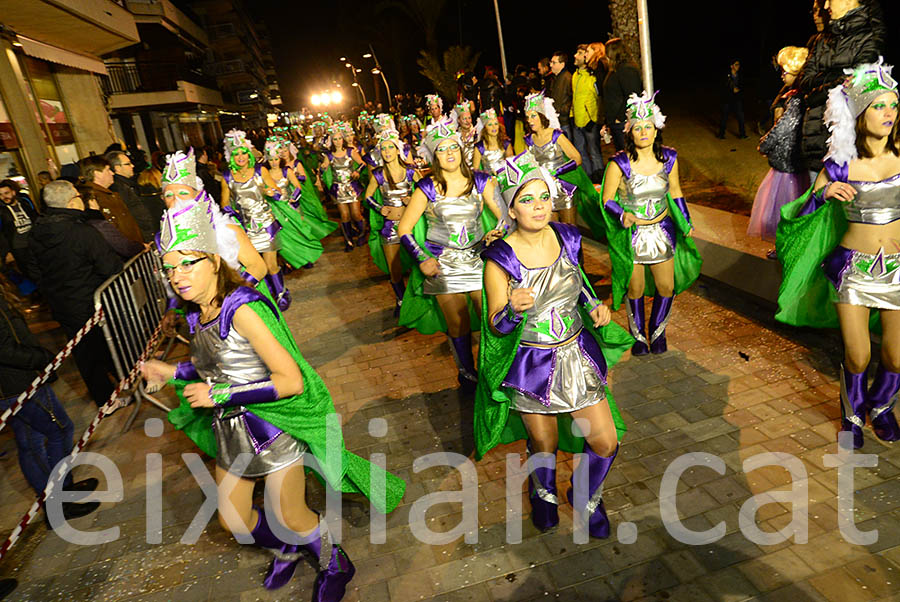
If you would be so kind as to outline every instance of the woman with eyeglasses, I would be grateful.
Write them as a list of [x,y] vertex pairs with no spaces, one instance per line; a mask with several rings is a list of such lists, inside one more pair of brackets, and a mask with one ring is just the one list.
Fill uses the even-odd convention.
[[404,268],[404,256],[400,252],[400,239],[397,233],[397,224],[402,217],[418,178],[414,169],[401,162],[400,158],[404,148],[398,131],[392,128],[384,128],[378,134],[378,150],[383,166],[374,169],[364,198],[371,211],[370,216],[371,231],[369,239],[370,252],[376,265],[390,275],[390,283],[396,298],[394,317],[398,317],[405,290],[403,278]]
[[471,391],[477,379],[472,348],[470,302],[477,316],[480,312],[483,263],[479,254],[485,245],[502,236],[503,230],[493,229],[502,216],[494,195],[494,185],[489,175],[483,172],[472,172],[462,157],[462,144],[451,120],[444,118],[428,128],[421,150],[431,159],[432,175],[420,181],[407,206],[396,229],[402,245],[419,265],[411,276],[400,311],[400,324],[417,329],[425,335],[440,331],[447,332],[458,369],[458,380],[463,387]]
[[340,214],[341,230],[345,240],[345,252],[349,252],[365,243],[365,226],[361,212],[359,196],[364,190],[359,182],[360,170],[365,163],[357,150],[347,146],[344,131],[350,128],[349,124],[339,123],[329,128],[331,148],[325,154],[320,166],[323,184],[328,193],[338,208]]
[[[287,585],[305,551],[311,554],[317,569],[313,599],[322,602],[338,602],[356,570],[345,552],[330,535],[325,521],[306,504],[305,471],[314,469],[330,488],[370,495],[369,484],[377,479],[385,485],[383,493],[372,497],[372,504],[381,512],[390,512],[402,498],[405,483],[346,450],[328,389],[302,356],[280,312],[270,300],[246,286],[236,272],[237,241],[229,229],[215,227],[205,203],[194,203],[185,208],[167,209],[157,243],[170,284],[186,304],[191,333],[191,360],[174,365],[151,359],[141,366],[149,388],[156,389],[173,379],[182,404],[169,414],[169,420],[216,460],[219,521],[240,543],[253,543],[272,552],[273,558],[263,583],[268,590]],[[256,480],[265,479],[265,504],[261,507],[252,504]]]

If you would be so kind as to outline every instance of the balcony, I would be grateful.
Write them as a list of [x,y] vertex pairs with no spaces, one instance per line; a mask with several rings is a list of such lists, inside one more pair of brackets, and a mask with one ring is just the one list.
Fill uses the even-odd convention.
[[195,105],[199,104],[219,106],[223,104],[221,93],[217,89],[215,79],[205,75],[200,69],[194,69],[185,64],[145,62],[129,62],[107,61],[106,65],[109,76],[100,76],[101,88],[109,98],[110,109],[122,109],[144,107],[159,105]]
[[208,46],[209,39],[205,31],[201,28],[196,19],[192,18],[182,10],[178,8],[169,0],[126,0],[127,7],[135,16],[136,23],[153,23],[158,24],[193,44],[201,48]]

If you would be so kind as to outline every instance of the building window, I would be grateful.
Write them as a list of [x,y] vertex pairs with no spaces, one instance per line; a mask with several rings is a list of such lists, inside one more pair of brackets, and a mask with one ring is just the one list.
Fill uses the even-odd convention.
[[7,113],[2,99],[0,99],[0,180],[10,179],[16,181],[24,190],[29,188],[24,172],[19,151],[19,143],[12,123]]
[[51,154],[60,165],[77,162],[79,158],[72,130],[67,116],[49,63],[27,56],[19,56],[29,83],[28,95]]

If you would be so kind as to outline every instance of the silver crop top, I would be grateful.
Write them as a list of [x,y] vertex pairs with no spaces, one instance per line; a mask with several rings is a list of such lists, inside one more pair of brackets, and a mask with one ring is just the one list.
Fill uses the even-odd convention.
[[900,173],[890,178],[875,182],[851,181],[847,182],[858,192],[853,200],[843,205],[848,222],[881,225],[887,224],[900,219]]
[[668,191],[668,174],[664,166],[656,174],[649,176],[636,173],[632,170],[631,176],[627,178],[622,178],[619,188],[619,203],[626,212],[630,212],[640,219],[651,220],[662,214],[667,208],[666,195]]
[[429,202],[425,212],[428,227],[427,240],[447,247],[461,249],[468,248],[480,242],[484,235],[482,224],[480,217],[482,211],[483,199],[474,184],[469,195],[458,197],[446,197],[436,193],[434,202]]

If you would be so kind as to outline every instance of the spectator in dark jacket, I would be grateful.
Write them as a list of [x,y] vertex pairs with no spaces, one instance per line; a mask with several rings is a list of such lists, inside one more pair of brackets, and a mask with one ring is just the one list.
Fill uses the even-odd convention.
[[830,19],[825,30],[812,38],[808,44],[809,57],[798,79],[799,92],[804,100],[805,109],[801,132],[801,153],[813,180],[822,167],[829,133],[824,122],[824,114],[828,91],[842,82],[845,76],[843,70],[862,63],[875,62],[885,49],[886,28],[878,0],[833,0],[825,5]]
[[484,70],[484,76],[480,82],[479,98],[480,102],[480,110],[483,112],[492,107],[499,116],[501,113],[501,101],[503,93],[503,88],[493,68],[487,65]]
[[550,89],[550,94],[554,101],[554,107],[558,114],[561,129],[570,140],[574,140],[571,124],[570,116],[572,108],[572,74],[565,68],[568,57],[564,51],[556,51],[549,60],[549,67],[553,77]]
[[137,223],[144,242],[151,242],[156,231],[158,231],[159,221],[154,222],[137,188],[133,163],[127,154],[121,151],[109,151],[104,158],[109,162],[114,174],[114,181],[108,188],[117,193],[122,200]]
[[2,180],[0,184],[0,265],[7,265],[14,260],[20,272],[33,281],[34,274],[29,273],[30,260],[27,239],[28,234],[39,214],[30,198],[21,192],[17,183],[11,180]]
[[[48,210],[35,223],[30,233],[29,247],[31,251],[39,290],[50,305],[52,314],[70,338],[83,326],[94,313],[94,292],[105,280],[119,272],[123,266],[122,260],[97,231],[85,222],[84,206],[81,196],[71,183],[58,180],[47,185],[44,192]],[[114,373],[114,367],[104,338],[99,328],[93,328],[74,349],[74,357],[91,395],[98,407],[104,405],[115,388],[108,374]]]
[[85,222],[95,228],[119,256],[125,261],[135,256],[147,248],[146,244],[135,242],[121,234],[113,224],[105,220],[94,195],[94,191],[92,187],[85,185],[79,185],[77,189],[82,198],[82,202],[85,204],[84,215]]
[[80,161],[81,175],[84,182],[92,187],[104,217],[115,225],[123,235],[137,242],[143,242],[143,237],[136,221],[121,197],[111,187],[115,180],[115,175],[110,164],[105,158],[98,156],[90,156]]
[[733,60],[730,65],[729,70],[722,82],[720,93],[721,99],[721,120],[717,138],[724,139],[729,113],[734,113],[739,125],[739,138],[743,139],[747,138],[745,126],[743,107],[743,79],[740,73],[740,60]]
[[[221,204],[222,186],[215,176],[215,168],[209,164],[210,152],[209,148],[204,146],[196,149],[196,171],[197,175],[202,181],[204,185],[204,190],[208,192],[213,198],[217,204]],[[165,207],[163,202],[162,208],[164,211]],[[161,218],[162,212],[159,213]]]
[[[53,469],[72,452],[74,425],[49,384],[43,384],[10,420],[18,451],[20,468],[29,484],[39,496],[46,489]],[[0,294],[0,409],[7,410],[29,386],[38,374],[55,356],[40,345],[28,328],[22,315],[10,307],[6,299]],[[62,503],[65,519],[80,517],[94,511],[99,505],[98,501],[84,503]],[[94,477],[74,483],[70,470],[63,479],[63,489],[71,491],[93,491],[98,483]]]
[[606,54],[609,70],[603,82],[602,89],[606,126],[613,139],[614,144],[617,151],[624,150],[625,146],[624,130],[626,119],[625,111],[628,97],[633,93],[641,95],[643,86],[640,71],[629,54],[623,41],[619,38],[613,38],[606,43]]

